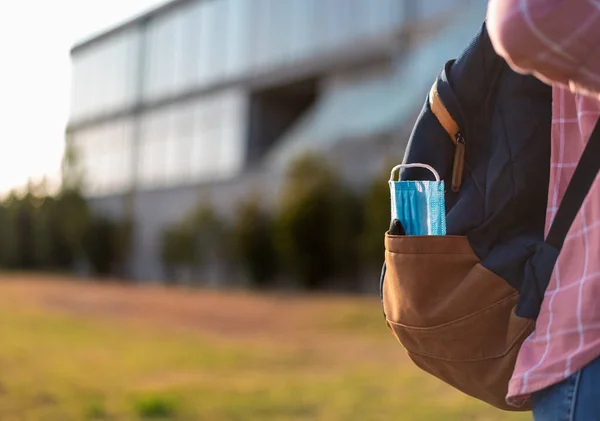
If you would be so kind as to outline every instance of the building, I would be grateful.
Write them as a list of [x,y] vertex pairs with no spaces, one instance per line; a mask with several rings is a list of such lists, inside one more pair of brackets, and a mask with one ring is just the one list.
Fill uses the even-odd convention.
[[175,0],[72,47],[73,72],[72,106],[66,141],[76,152],[84,175],[86,195],[98,212],[117,217],[131,211],[136,224],[130,276],[140,279],[159,279],[164,277],[159,255],[162,227],[178,219],[202,197],[208,197],[223,214],[229,214],[236,200],[253,189],[261,189],[267,203],[276,197],[281,171],[297,153],[310,149],[333,154],[342,174],[357,186],[369,180],[389,154],[402,155],[407,129],[422,105],[433,79],[444,63],[463,49],[484,19],[486,2],[469,0]]

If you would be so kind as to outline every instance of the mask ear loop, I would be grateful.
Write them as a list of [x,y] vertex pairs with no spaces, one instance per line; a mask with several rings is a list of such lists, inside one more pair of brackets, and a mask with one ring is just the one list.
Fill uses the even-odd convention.
[[440,182],[440,177],[437,171],[432,167],[430,165],[417,163],[412,163],[410,164],[404,164],[396,165],[391,171],[390,177],[390,181],[396,181],[395,178],[395,172],[403,168],[413,168],[417,167],[420,168],[424,168],[432,172],[435,178],[436,182]]

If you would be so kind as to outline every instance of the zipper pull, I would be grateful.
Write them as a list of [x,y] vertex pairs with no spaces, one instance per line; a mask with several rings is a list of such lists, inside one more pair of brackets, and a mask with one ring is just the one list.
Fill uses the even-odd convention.
[[464,165],[465,147],[465,140],[461,132],[457,132],[455,139],[455,150],[453,166],[451,189],[455,193],[459,191],[462,183]]

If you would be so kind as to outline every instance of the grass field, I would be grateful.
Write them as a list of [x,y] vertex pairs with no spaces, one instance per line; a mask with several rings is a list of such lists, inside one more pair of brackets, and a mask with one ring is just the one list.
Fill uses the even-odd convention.
[[350,421],[392,420],[399,421],[471,421],[530,420],[530,416],[499,412],[464,396],[416,369],[386,329],[377,299],[334,296],[292,296],[181,290],[152,287],[131,287],[29,275],[0,275],[0,421],[134,420],[261,421],[283,420]]

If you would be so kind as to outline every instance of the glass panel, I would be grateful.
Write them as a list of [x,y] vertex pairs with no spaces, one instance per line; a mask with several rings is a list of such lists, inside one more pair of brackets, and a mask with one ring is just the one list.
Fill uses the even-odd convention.
[[374,35],[381,34],[389,31],[393,26],[402,21],[403,16],[404,2],[400,0],[381,0],[376,3],[368,0],[367,19],[367,33]]
[[245,133],[245,101],[240,92],[232,91],[222,93],[210,98],[205,98],[195,103],[194,110],[194,122],[193,139],[191,143],[190,164],[191,181],[202,182],[230,176],[238,172],[242,163],[245,151],[243,147],[243,137]]
[[250,41],[252,36],[251,29],[251,16],[253,6],[250,0],[220,0],[226,3],[227,26],[228,30],[227,47],[227,59],[226,70],[227,74],[234,77],[244,73],[248,70],[250,63],[250,51],[251,45]]
[[338,0],[338,7],[345,7],[346,10],[343,16],[343,21],[339,26],[338,30],[341,43],[349,43],[358,38],[361,33],[360,27],[362,22],[364,19],[364,12],[362,8],[362,4],[360,0]]
[[178,9],[169,18],[168,32],[169,46],[172,51],[172,62],[169,66],[169,74],[171,83],[169,85],[168,94],[174,94],[180,92],[186,85],[187,80],[185,78],[186,57],[189,57],[188,51],[185,51],[184,34],[186,20],[183,13],[186,10]]
[[178,184],[185,181],[189,176],[190,164],[189,159],[191,147],[191,138],[193,135],[193,110],[190,104],[184,104],[176,106],[165,112],[167,119],[167,134],[165,138],[166,182],[170,185]]
[[313,47],[314,31],[313,27],[314,17],[316,15],[315,0],[295,1],[297,0],[288,0],[291,4],[290,11],[293,16],[291,20],[288,30],[290,34],[289,42],[288,46],[292,60],[298,60],[307,56]]
[[77,118],[81,115],[83,106],[82,99],[86,96],[84,91],[85,85],[82,81],[83,73],[83,63],[80,57],[73,57],[72,61],[71,92],[70,114],[73,119]]
[[155,30],[156,53],[151,64],[158,69],[157,76],[155,83],[155,94],[158,98],[168,92],[172,76],[172,64],[174,60],[174,56],[170,37],[168,21],[161,19],[154,22]]
[[75,53],[73,57],[73,101],[71,107],[71,114],[73,118],[89,117],[95,114],[124,108],[131,105],[135,100],[136,88],[134,81],[137,61],[137,55],[132,53],[133,50],[137,51],[137,44],[139,40],[139,30],[128,30],[90,47],[85,50]]
[[174,93],[184,85],[183,72],[185,55],[183,50],[183,15],[180,10],[154,19],[148,25],[146,72],[148,76],[147,85],[147,97],[152,99]]
[[177,68],[181,75],[181,89],[191,88],[197,83],[198,63],[197,56],[193,53],[198,50],[199,36],[199,2],[192,2],[191,4],[182,8],[181,13],[181,29],[178,33],[177,50],[178,61],[182,64]]
[[201,165],[203,168],[202,172],[205,176],[205,180],[213,179],[218,170],[218,161],[222,127],[224,123],[222,109],[222,96],[216,96],[206,100],[203,114],[199,119],[199,124],[198,129],[203,140]]
[[253,0],[252,21],[253,25],[252,30],[253,34],[251,38],[252,42],[251,49],[252,59],[251,59],[253,71],[264,70],[269,64],[270,55],[269,46],[269,41],[272,32],[270,27],[271,21],[270,15],[272,11],[270,7],[270,0]]
[[138,175],[140,183],[143,187],[155,187],[164,184],[165,180],[165,137],[167,129],[167,121],[163,110],[162,112],[150,113],[143,117],[140,135],[139,171]]
[[226,64],[226,57],[224,37],[226,36],[224,5],[223,1],[204,1],[200,3],[199,30],[198,73],[198,82],[203,85],[212,83],[221,76]]
[[[308,149],[328,148],[337,142],[380,133],[390,129],[400,121],[399,106],[402,97],[398,93],[397,87],[391,75],[379,74],[372,75],[359,75],[349,80],[330,85],[322,97],[315,105],[301,120],[280,142],[280,146],[273,153],[272,160],[275,166],[284,165],[297,154]],[[348,119],[347,115],[352,115],[353,119]]]
[[339,0],[320,0],[319,5],[319,13],[316,22],[316,29],[318,32],[320,41],[319,44],[320,49],[330,49],[341,43],[340,37],[343,35],[340,30],[344,26],[348,9],[347,5],[340,5]]
[[176,140],[176,165],[177,167],[175,179],[179,181],[187,181],[190,176],[191,167],[190,156],[193,147],[194,125],[194,114],[193,103],[186,103],[176,107],[173,117],[173,136]]
[[[445,14],[456,12],[460,10],[464,10],[472,6],[470,3],[474,1],[456,0],[422,0],[413,6],[418,12],[419,19],[429,19],[439,17]],[[460,17],[457,16],[458,19],[462,18],[466,13],[462,12]]]
[[288,52],[288,46],[290,37],[289,26],[289,21],[294,18],[290,13],[286,0],[268,0],[265,4],[265,9],[268,13],[265,17],[267,24],[267,35],[262,46],[265,51],[265,62],[268,67],[280,65],[287,58]]
[[113,167],[116,175],[114,187],[115,191],[121,191],[130,188],[132,184],[132,180],[133,156],[132,151],[133,133],[133,120],[129,119],[118,122],[118,147],[113,149],[113,154],[117,157],[112,159],[117,162]]
[[221,142],[219,158],[219,174],[221,178],[228,178],[237,175],[240,171],[242,167],[245,153],[245,147],[246,143],[244,142],[245,130],[244,122],[240,117],[241,108],[237,107],[229,116],[229,123],[224,125],[221,135]]
[[164,139],[165,147],[165,184],[171,185],[178,181],[181,177],[180,156],[182,152],[181,147],[180,149],[178,134],[175,128],[176,120],[175,110],[172,110],[165,112],[166,130]]
[[229,176],[239,171],[243,162],[244,146],[246,102],[241,93],[236,91],[231,91],[174,106],[150,113],[142,117],[138,171],[137,178],[142,188],[150,188],[160,186],[171,186],[189,182],[203,182]]
[[73,118],[83,117],[89,114],[91,110],[90,104],[93,102],[94,94],[91,89],[93,86],[91,83],[92,79],[90,69],[91,59],[88,52],[83,52],[73,57],[73,89],[75,97],[74,103],[72,105],[72,114]]
[[87,194],[108,194],[125,191],[131,186],[131,172],[132,164],[131,157],[132,125],[131,120],[119,120],[114,122],[107,123],[75,133],[73,137],[73,143],[79,160],[78,164],[83,171],[84,181],[84,188]]
[[213,48],[212,61],[211,66],[216,78],[217,79],[226,75],[228,53],[227,51],[229,46],[230,34],[229,27],[227,26],[228,20],[227,16],[228,12],[226,2],[222,0],[215,0],[206,2],[207,4],[211,4],[213,8],[211,23],[211,36]]
[[192,181],[197,181],[206,177],[207,169],[205,163],[206,159],[205,142],[206,144],[205,129],[205,116],[208,106],[205,99],[200,99],[196,104],[193,111],[194,113],[194,119],[193,142],[190,155],[191,159],[190,168],[190,173]]
[[224,92],[221,106],[223,118],[222,117],[223,126],[220,139],[219,160],[219,168],[218,173],[221,178],[227,178],[238,174],[241,170],[244,162],[246,150],[245,148],[246,144],[246,127],[247,99],[238,91]]
[[156,27],[150,23],[146,26],[145,35],[145,50],[144,73],[144,84],[143,95],[144,99],[153,99],[157,94],[157,88],[160,70],[158,65],[155,65],[156,57],[160,54],[159,49],[158,39],[156,35]]

